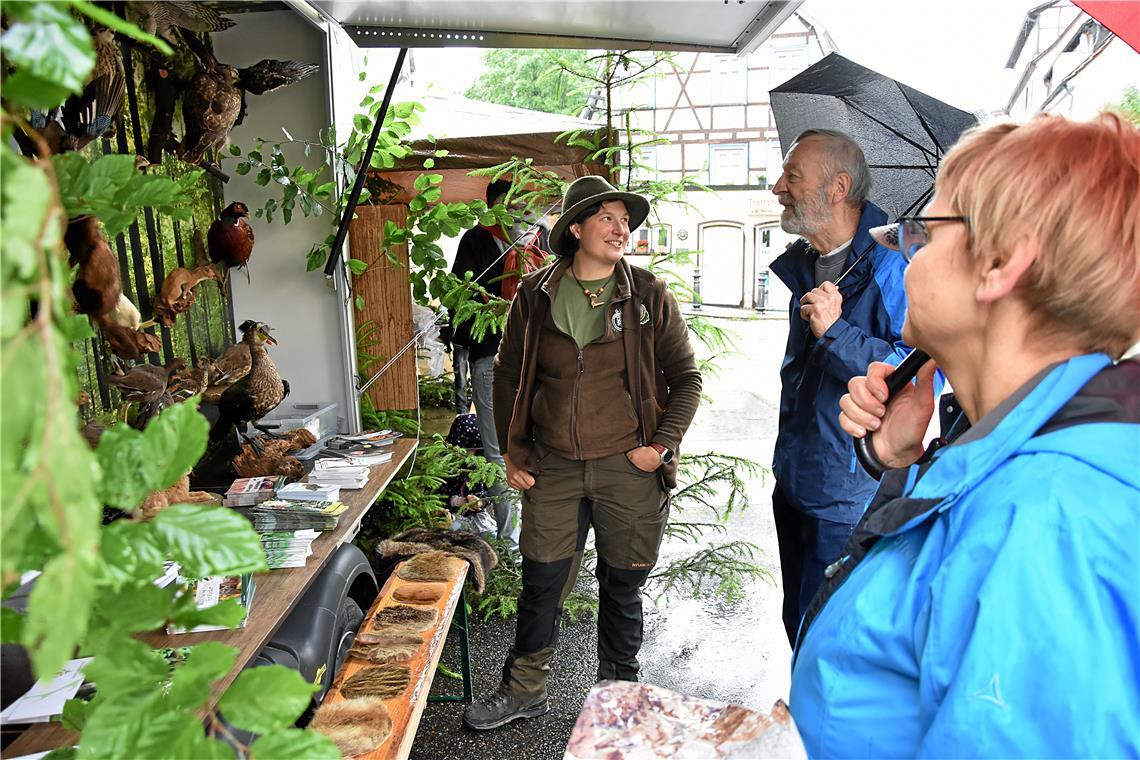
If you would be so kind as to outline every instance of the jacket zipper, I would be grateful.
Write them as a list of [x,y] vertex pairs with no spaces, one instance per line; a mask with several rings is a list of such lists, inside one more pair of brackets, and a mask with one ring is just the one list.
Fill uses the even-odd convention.
[[575,451],[575,458],[579,460],[582,459],[581,445],[580,440],[579,427],[581,387],[582,378],[584,374],[584,355],[582,349],[578,346],[578,372],[575,381],[573,397],[571,425],[571,430]]

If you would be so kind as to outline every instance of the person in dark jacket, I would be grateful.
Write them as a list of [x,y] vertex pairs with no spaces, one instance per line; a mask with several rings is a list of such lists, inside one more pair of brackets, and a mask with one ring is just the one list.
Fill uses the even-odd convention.
[[[1043,113],[1023,125],[997,123],[965,134],[943,159],[930,206],[899,224],[909,305],[903,336],[932,358],[915,382],[888,398],[886,380],[895,368],[878,362],[851,383],[841,403],[843,429],[856,437],[872,433],[869,449],[889,468],[871,506],[805,619],[792,675],[790,706],[809,757],[1139,757],[1140,746],[1140,361],[1120,358],[1140,336],[1140,129],[1113,113],[1082,123]],[[947,446],[923,450],[923,436],[936,404],[930,382],[935,364],[944,371],[972,428]]]
[[835,561],[875,489],[875,482],[858,467],[850,437],[842,433],[837,422],[838,402],[851,378],[864,372],[869,362],[907,353],[899,338],[906,308],[903,287],[904,259],[871,239],[868,229],[886,223],[886,214],[867,200],[871,179],[861,149],[848,137],[832,130],[811,130],[799,136],[786,156],[783,173],[772,190],[784,207],[780,223],[784,231],[802,236],[769,267],[791,290],[789,337],[781,372],[782,390],[773,468],[776,482],[773,498],[784,594],[783,623],[793,648],[802,615],[823,580],[825,567]]
[[[451,340],[455,350],[453,356],[457,365],[464,361],[468,364],[472,395],[482,440],[484,457],[493,462],[503,465],[494,419],[492,385],[493,367],[501,336],[499,332],[488,330],[481,339],[475,339],[471,332],[472,321],[466,321],[454,327]],[[462,278],[470,272],[475,282],[488,291],[497,294],[504,271],[505,252],[510,245],[498,229],[479,225],[467,231],[461,239],[451,272]],[[501,482],[489,488],[488,498],[494,513],[497,529],[497,537],[517,543],[519,532],[517,509],[518,503]],[[486,190],[486,200],[489,207],[501,202],[511,188],[511,182],[500,180],[489,184]],[[466,383],[467,373],[455,366],[458,398],[460,377]]]
[[547,681],[564,601],[575,583],[590,528],[594,529],[599,589],[598,634],[598,679],[637,680],[642,632],[641,588],[656,562],[669,511],[668,492],[674,487],[678,449],[699,403],[702,384],[682,314],[664,282],[647,271],[628,264],[623,257],[630,233],[647,218],[650,203],[641,196],[616,190],[601,177],[589,176],[577,180],[566,190],[562,214],[549,236],[558,261],[524,277],[512,306],[495,367],[494,383],[496,424],[510,485],[523,492],[522,581],[515,642],[507,657],[499,687],[491,696],[466,708],[464,724],[482,731],[547,712]]

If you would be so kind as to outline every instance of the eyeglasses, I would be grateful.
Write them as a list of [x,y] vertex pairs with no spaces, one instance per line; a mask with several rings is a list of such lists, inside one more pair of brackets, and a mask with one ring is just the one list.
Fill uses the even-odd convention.
[[897,229],[899,250],[908,262],[912,260],[919,250],[929,243],[930,236],[928,222],[959,222],[969,225],[969,218],[965,216],[909,216],[911,217],[899,217]]

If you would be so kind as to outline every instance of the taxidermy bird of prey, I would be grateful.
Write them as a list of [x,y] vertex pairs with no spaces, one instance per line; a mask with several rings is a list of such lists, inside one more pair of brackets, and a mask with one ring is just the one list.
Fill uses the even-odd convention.
[[222,31],[234,26],[235,22],[202,3],[180,0],[140,1],[127,2],[127,12],[128,18],[150,34],[156,34],[170,41],[169,33],[173,26],[192,32],[203,33]]
[[233,202],[223,210],[219,218],[212,223],[208,231],[207,238],[210,260],[216,264],[224,265],[226,277],[229,269],[236,267],[245,267],[251,256],[254,245],[254,230],[247,220],[249,215],[248,207],[243,202]]
[[199,164],[210,149],[224,145],[230,131],[235,124],[241,109],[242,96],[236,85],[239,78],[238,68],[218,62],[211,57],[193,78],[183,98],[182,109],[185,131],[180,148],[180,157],[188,163]]

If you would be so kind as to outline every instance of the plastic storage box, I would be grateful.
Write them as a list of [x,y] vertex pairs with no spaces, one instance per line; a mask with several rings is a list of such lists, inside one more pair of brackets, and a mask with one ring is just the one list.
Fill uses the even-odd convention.
[[337,414],[337,406],[336,402],[316,403],[291,403],[287,400],[259,421],[261,425],[275,432],[287,432],[295,429],[304,428],[308,430],[319,440],[327,438],[337,434],[340,420]]

